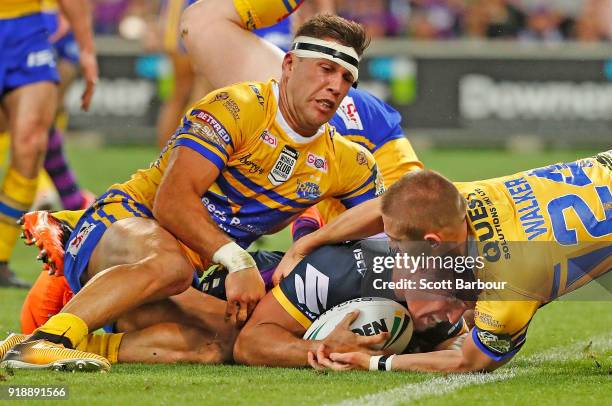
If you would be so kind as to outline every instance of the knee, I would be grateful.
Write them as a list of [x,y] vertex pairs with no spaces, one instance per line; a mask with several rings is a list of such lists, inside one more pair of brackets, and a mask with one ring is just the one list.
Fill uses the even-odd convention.
[[163,292],[166,297],[174,296],[183,292],[191,286],[193,279],[193,269],[182,255],[172,251],[172,253],[162,253],[157,255],[157,258],[146,261],[147,272],[152,276],[151,280],[152,288],[156,291]]

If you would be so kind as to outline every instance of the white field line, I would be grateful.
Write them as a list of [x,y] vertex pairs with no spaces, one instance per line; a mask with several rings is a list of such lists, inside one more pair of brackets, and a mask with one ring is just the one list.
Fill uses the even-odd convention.
[[[438,397],[462,388],[474,385],[479,385],[508,380],[521,375],[527,374],[530,370],[529,368],[509,367],[502,367],[499,371],[487,374],[470,373],[449,375],[441,377],[436,377],[417,383],[412,383],[392,389],[334,403],[333,406],[349,406],[378,405],[385,406],[414,401],[427,397]],[[584,352],[585,342],[567,346],[554,348],[528,356],[524,360],[534,363],[580,359],[586,356]],[[612,347],[612,335],[603,335],[592,339],[592,350]]]

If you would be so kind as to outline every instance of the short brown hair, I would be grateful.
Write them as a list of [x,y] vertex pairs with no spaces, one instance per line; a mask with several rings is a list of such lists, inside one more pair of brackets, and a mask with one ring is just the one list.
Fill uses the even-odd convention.
[[417,241],[422,239],[426,232],[448,228],[453,228],[461,225],[466,215],[466,202],[452,182],[437,172],[430,170],[422,170],[406,174],[390,187],[383,195],[381,205],[382,213],[386,216],[392,218],[404,237]]
[[370,43],[370,38],[361,24],[335,15],[327,14],[319,14],[308,20],[299,27],[294,37],[303,36],[307,36],[319,39],[330,38],[343,45],[352,47],[360,57]]

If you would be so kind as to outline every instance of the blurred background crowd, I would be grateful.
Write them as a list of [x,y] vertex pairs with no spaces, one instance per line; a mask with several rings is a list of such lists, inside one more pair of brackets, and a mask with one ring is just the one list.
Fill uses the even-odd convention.
[[[606,41],[612,38],[612,0],[335,0],[335,5],[340,15],[360,22],[366,26],[372,37],[403,37],[426,40],[469,39],[513,39],[523,41],[554,41],[574,40],[584,42]],[[95,29],[98,34],[118,34],[129,37],[139,37],[147,23],[153,20],[159,9],[159,0],[94,0],[95,10]]]

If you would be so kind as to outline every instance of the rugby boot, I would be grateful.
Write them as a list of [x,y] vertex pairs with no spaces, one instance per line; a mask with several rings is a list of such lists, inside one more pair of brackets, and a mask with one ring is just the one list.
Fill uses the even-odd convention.
[[60,344],[56,344],[46,340],[40,339],[41,340],[25,341],[17,344],[8,350],[0,363],[0,368],[11,369],[42,369],[61,371],[108,372],[111,368],[110,362],[105,358],[95,354],[64,347]]
[[24,334],[19,334],[11,333],[4,341],[0,342],[0,361],[8,351],[10,349],[17,344],[21,343],[21,342],[25,341],[28,336]]
[[24,215],[19,221],[23,231],[22,236],[26,245],[36,245],[40,252],[37,258],[44,263],[43,268],[51,274],[58,276],[63,275],[64,256],[65,252],[64,248],[72,231],[70,226],[54,217],[46,211],[33,211]]
[[13,271],[8,267],[8,262],[0,262],[0,287],[11,287],[16,288],[27,289],[31,288],[31,285],[23,280],[17,277]]

